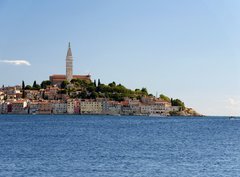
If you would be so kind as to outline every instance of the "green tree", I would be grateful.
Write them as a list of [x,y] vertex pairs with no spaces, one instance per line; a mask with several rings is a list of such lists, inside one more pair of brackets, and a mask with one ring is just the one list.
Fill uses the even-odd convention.
[[64,80],[61,84],[61,88],[63,89],[66,89],[68,84],[69,84],[69,82],[65,80],[65,82]]
[[109,83],[109,86],[112,87],[116,87],[116,83],[114,81],[111,83]]
[[113,91],[119,93],[125,93],[129,91],[123,86],[124,85],[119,84],[116,86],[115,86]]
[[37,85],[36,80],[33,82],[33,84],[32,88],[34,89],[36,86]]
[[172,106],[178,106],[183,110],[185,110],[185,106],[184,102],[180,101],[182,100],[176,99],[172,99],[171,102]]
[[170,98],[163,94],[161,94],[160,97],[162,100],[169,102],[171,102]]
[[95,91],[91,93],[89,97],[91,99],[96,99],[98,96],[97,91],[96,93]]
[[36,84],[34,88],[34,90],[40,90],[41,88],[42,87],[38,84]]
[[32,87],[29,85],[28,84],[25,88],[25,90],[32,90]]
[[98,86],[102,85],[101,84],[100,79],[98,79]]
[[22,98],[25,98],[26,97],[25,88],[25,83],[26,82],[22,81]]
[[22,90],[26,89],[25,88],[25,83],[26,82],[22,81]]
[[95,86],[94,85],[90,85],[86,88],[88,92],[92,92],[96,90]]
[[41,88],[46,89],[48,85],[49,87],[51,85],[51,81],[49,80],[44,80],[46,81],[42,81],[41,86]]
[[78,98],[86,99],[87,97],[87,92],[86,91],[82,91],[78,96]]
[[37,90],[41,89],[41,87],[38,83],[37,85],[36,79],[33,83],[32,88],[30,89]]
[[118,101],[123,101],[124,99],[124,98],[123,94],[119,93],[115,93],[117,94],[112,94],[111,97],[113,100]]
[[72,79],[70,82],[73,84],[80,81],[80,79]]
[[142,88],[141,91],[143,95],[148,95],[148,92],[146,88]]

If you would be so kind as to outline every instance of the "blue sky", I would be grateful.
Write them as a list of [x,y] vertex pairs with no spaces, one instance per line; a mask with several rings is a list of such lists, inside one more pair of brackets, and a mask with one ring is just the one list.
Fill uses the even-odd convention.
[[209,115],[240,115],[240,32],[240,0],[200,0],[196,1],[188,0],[107,0],[60,0],[43,0],[39,1],[29,0],[0,0],[0,60],[27,60],[32,65],[14,65],[10,63],[0,62],[0,84],[9,85],[19,84],[23,80],[30,85],[35,80],[39,81],[46,80],[50,74],[65,74],[65,60],[68,42],[71,42],[74,59],[74,74],[91,74],[93,79],[100,78],[102,82],[107,83],[114,81],[132,89],[146,87],[153,95],[162,93],[174,98],[181,98],[187,106],[195,108],[198,112]]

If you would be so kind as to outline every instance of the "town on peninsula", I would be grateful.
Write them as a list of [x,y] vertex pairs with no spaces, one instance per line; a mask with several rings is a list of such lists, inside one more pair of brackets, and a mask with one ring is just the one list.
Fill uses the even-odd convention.
[[148,93],[146,88],[132,90],[114,82],[107,84],[101,83],[100,79],[91,81],[91,75],[73,75],[73,58],[70,43],[69,44],[66,59],[66,75],[56,74],[49,76],[49,80],[42,81],[39,85],[35,80],[32,85],[26,85],[23,80],[21,85],[13,86],[2,86],[0,89],[0,114],[73,114],[92,115],[90,114],[99,115],[138,115],[162,117],[163,116],[202,116],[191,108],[187,108],[182,100],[170,98],[162,94],[158,97]]

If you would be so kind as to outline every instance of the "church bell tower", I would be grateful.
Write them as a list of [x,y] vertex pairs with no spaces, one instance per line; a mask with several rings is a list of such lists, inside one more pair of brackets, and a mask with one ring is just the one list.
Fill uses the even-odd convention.
[[66,79],[69,83],[73,78],[73,59],[71,50],[70,41],[69,43],[66,59]]

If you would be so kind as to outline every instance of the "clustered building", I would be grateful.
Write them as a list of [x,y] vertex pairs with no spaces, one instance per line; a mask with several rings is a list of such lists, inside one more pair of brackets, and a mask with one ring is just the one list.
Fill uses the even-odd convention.
[[[49,86],[44,93],[44,89],[40,90],[37,92],[34,90],[29,90],[27,94],[25,99],[21,99],[21,91],[19,86],[14,87],[7,87],[0,89],[0,114],[93,114],[116,115],[168,115],[170,111],[178,111],[179,107],[175,106],[171,106],[171,103],[163,100],[152,97],[144,97],[140,100],[127,98],[123,101],[114,101],[103,98],[91,99],[71,99],[68,95],[60,94],[55,91],[59,89],[55,86]],[[47,97],[51,99],[43,99],[43,94],[49,96]]]
[[169,115],[169,111],[178,111],[180,107],[176,106],[171,106],[171,103],[154,97],[145,97],[141,98],[141,100],[125,98],[125,100],[120,102],[116,101],[109,100],[105,98],[89,99],[72,99],[68,94],[64,94],[60,92],[59,86],[62,82],[66,80],[70,82],[73,79],[79,79],[87,81],[91,81],[91,75],[73,75],[73,60],[70,43],[69,44],[66,60],[66,75],[54,75],[50,76],[50,80],[52,84],[45,89],[35,90],[24,90],[24,100],[22,97],[23,91],[21,86],[8,87],[4,87],[0,88],[0,114],[93,114],[116,115]]

